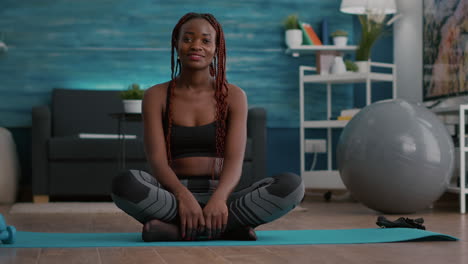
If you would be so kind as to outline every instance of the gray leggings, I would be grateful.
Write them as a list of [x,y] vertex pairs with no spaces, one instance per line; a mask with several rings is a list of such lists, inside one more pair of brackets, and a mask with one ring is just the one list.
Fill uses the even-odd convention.
[[[242,226],[249,226],[254,228],[262,224],[270,222],[286,214],[302,201],[304,194],[304,185],[300,176],[290,173],[284,173],[276,176],[263,179],[242,190],[232,193],[227,202],[229,213],[226,231]],[[175,223],[179,220],[176,196],[163,188],[155,178],[146,172],[137,170],[129,170],[115,177],[112,184],[112,199],[119,208],[143,224],[150,220],[155,219],[170,223]],[[218,181],[207,178],[191,178],[189,179],[181,179],[182,183],[189,189],[202,207],[207,203],[216,187]]]

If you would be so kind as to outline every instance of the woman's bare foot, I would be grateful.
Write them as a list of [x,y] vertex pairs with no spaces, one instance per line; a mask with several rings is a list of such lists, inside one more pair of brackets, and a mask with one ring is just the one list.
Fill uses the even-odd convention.
[[241,227],[228,231],[221,235],[220,239],[223,240],[233,240],[252,241],[256,241],[257,237],[255,231],[252,227],[246,226],[245,227]]
[[182,240],[181,235],[179,229],[176,225],[167,223],[156,219],[154,219],[145,223],[143,227],[142,233],[142,237],[143,241],[147,242],[166,241],[175,241]]

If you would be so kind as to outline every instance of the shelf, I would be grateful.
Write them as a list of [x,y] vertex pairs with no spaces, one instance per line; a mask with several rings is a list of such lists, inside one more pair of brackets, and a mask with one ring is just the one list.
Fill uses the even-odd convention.
[[347,120],[322,120],[318,121],[305,121],[303,122],[304,128],[342,128],[346,126],[349,121]]
[[339,189],[341,190],[346,188],[342,181],[338,171],[334,170],[316,170],[312,171],[303,171],[301,175],[304,182],[306,188],[317,188],[318,185],[322,189]]
[[296,48],[290,48],[286,49],[286,54],[290,54],[294,56],[314,54],[318,52],[328,51],[335,52],[349,52],[353,51],[357,49],[357,46],[344,46],[324,45],[302,45]]
[[[448,192],[453,193],[460,193],[460,189],[461,191],[460,187],[453,186],[449,186],[447,189]],[[464,190],[465,194],[468,194],[468,189],[466,189]]]
[[345,83],[359,83],[366,82],[368,78],[371,81],[384,81],[393,82],[393,74],[375,73],[345,73],[343,74],[313,75],[305,75],[303,78],[304,83],[332,83],[336,84]]
[[458,114],[460,109],[458,106],[454,106],[452,107],[443,107],[430,109],[428,109],[434,113],[439,114]]

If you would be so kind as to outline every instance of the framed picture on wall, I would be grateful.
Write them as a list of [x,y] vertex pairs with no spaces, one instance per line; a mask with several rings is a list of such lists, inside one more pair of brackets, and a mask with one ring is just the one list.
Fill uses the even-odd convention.
[[423,0],[423,98],[425,101],[468,94],[468,0]]

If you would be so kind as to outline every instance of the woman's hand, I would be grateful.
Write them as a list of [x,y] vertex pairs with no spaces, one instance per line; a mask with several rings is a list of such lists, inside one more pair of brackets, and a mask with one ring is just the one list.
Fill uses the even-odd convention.
[[178,201],[179,209],[178,208],[180,219],[180,227],[182,239],[187,240],[194,240],[199,232],[203,232],[205,225],[205,221],[203,216],[203,212],[199,204],[190,191],[187,190],[176,196]]
[[219,238],[224,231],[227,224],[228,218],[228,209],[225,200],[219,199],[210,199],[206,206],[203,209],[203,213],[206,225],[206,229],[207,233],[209,239],[215,239]]

